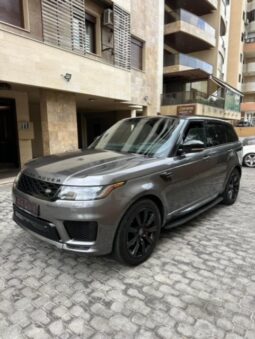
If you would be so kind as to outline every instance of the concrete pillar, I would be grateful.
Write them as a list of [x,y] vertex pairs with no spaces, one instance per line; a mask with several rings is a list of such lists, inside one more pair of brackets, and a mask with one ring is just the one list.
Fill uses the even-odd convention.
[[131,112],[131,117],[134,118],[136,117],[136,109],[132,109]]
[[41,126],[42,124],[42,138],[43,154],[46,155],[68,151],[73,150],[78,148],[78,132],[77,125],[76,104],[75,95],[73,94],[49,90],[42,90],[40,94]]

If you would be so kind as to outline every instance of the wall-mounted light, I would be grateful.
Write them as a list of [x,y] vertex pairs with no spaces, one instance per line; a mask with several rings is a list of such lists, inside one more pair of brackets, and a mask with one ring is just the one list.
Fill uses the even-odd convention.
[[62,73],[62,77],[68,82],[71,80],[72,76],[72,74],[68,73],[67,73],[63,75]]

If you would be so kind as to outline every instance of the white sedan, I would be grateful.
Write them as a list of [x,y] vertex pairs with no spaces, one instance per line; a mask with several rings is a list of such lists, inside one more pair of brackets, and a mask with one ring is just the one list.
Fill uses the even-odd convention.
[[242,141],[243,143],[243,164],[248,167],[255,167],[255,137],[249,137],[251,138],[246,138]]

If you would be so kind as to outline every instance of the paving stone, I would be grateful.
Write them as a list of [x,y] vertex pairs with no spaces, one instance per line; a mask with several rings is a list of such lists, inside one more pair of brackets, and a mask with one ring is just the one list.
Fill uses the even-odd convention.
[[106,339],[180,339],[188,338],[225,339],[255,339],[255,230],[254,226],[255,210],[251,207],[255,197],[254,187],[255,181],[254,169],[244,168],[240,195],[235,205],[227,207],[219,205],[196,219],[179,228],[163,232],[155,252],[150,260],[136,268],[125,267],[108,258],[81,256],[60,251],[34,238],[14,224],[12,217],[11,185],[0,186],[0,339],[11,339],[79,339],[83,338]]

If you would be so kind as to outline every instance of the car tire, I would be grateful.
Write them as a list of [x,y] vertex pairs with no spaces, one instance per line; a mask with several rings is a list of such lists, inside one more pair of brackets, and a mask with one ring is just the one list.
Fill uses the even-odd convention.
[[239,171],[236,167],[231,173],[230,177],[229,178],[223,194],[223,198],[222,203],[226,205],[230,205],[234,204],[237,198],[239,192],[240,184],[240,180],[241,176]]
[[243,164],[247,167],[254,168],[255,166],[255,153],[250,153],[246,155],[245,156],[243,160]]
[[115,258],[120,262],[130,266],[136,266],[142,263],[148,259],[154,250],[160,234],[162,222],[160,212],[156,204],[152,201],[148,199],[139,201],[130,207],[128,211],[125,214],[120,223],[116,236],[114,244],[114,250]]

